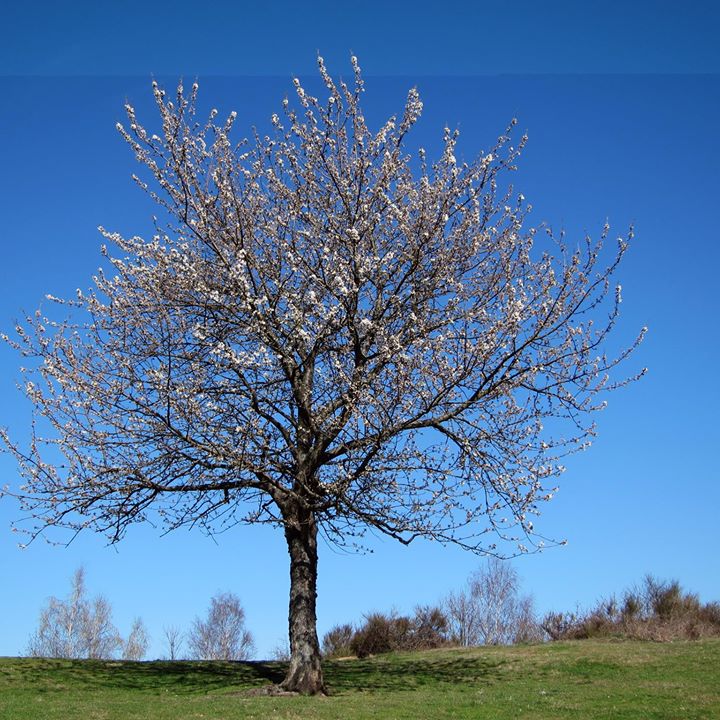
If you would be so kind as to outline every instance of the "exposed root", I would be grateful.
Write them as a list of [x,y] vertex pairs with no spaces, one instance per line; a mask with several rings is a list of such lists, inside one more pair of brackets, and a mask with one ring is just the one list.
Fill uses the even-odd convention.
[[250,689],[239,694],[246,696],[269,696],[273,697],[292,696],[299,696],[300,692],[286,690],[280,684],[272,684],[268,685],[262,686]]

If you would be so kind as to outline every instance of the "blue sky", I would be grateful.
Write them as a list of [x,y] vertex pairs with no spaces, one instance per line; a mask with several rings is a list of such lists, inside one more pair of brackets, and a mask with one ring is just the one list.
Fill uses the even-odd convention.
[[[720,340],[717,270],[720,253],[717,212],[720,183],[720,53],[715,42],[720,22],[716,3],[561,3],[477,3],[470,9],[448,3],[435,13],[409,10],[409,5],[370,3],[361,12],[339,3],[253,5],[218,2],[211,7],[151,4],[142,16],[99,3],[75,3],[72,10],[48,3],[44,14],[20,4],[10,9],[0,34],[0,140],[3,158],[0,167],[0,331],[9,331],[23,310],[33,311],[47,292],[62,296],[87,285],[100,262],[98,224],[127,234],[147,232],[153,207],[129,180],[136,163],[113,128],[128,97],[144,119],[152,118],[151,74],[172,86],[179,75],[199,78],[203,102],[239,112],[238,130],[265,122],[291,90],[293,74],[313,76],[317,49],[322,52],[332,73],[350,75],[349,54],[355,51],[366,74],[365,111],[372,122],[399,110],[409,87],[417,84],[426,108],[414,139],[432,147],[446,123],[461,130],[459,153],[468,157],[489,146],[513,116],[531,137],[514,184],[535,205],[534,220],[565,227],[570,237],[598,233],[607,217],[617,235],[634,223],[637,236],[619,277],[625,291],[617,342],[629,341],[646,324],[650,334],[627,369],[650,368],[645,380],[609,398],[609,407],[599,418],[599,438],[589,452],[571,459],[557,495],[536,525],[547,535],[568,539],[567,546],[513,561],[541,611],[585,605],[641,579],[645,572],[679,580],[706,600],[720,599],[716,520],[720,499],[717,468]],[[37,543],[21,552],[9,523],[19,515],[13,500],[0,500],[0,550],[4,581],[0,596],[0,655],[21,654],[47,596],[65,594],[72,571],[83,563],[91,592],[103,592],[113,603],[117,625],[126,633],[134,615],[142,615],[154,639],[150,656],[162,655],[161,628],[169,623],[187,627],[216,591],[231,590],[241,596],[262,657],[286,635],[288,557],[281,534],[268,528],[240,528],[213,541],[195,532],[167,534],[139,525],[115,548],[94,535],[80,536],[68,549]],[[321,546],[318,614],[320,632],[374,609],[410,610],[417,603],[433,602],[460,585],[480,560],[455,548],[422,542],[408,548],[377,538],[370,554],[356,557]],[[21,438],[28,428],[28,408],[15,388],[19,360],[6,346],[0,346],[0,422]],[[16,482],[16,469],[6,456],[0,456],[0,484]]]

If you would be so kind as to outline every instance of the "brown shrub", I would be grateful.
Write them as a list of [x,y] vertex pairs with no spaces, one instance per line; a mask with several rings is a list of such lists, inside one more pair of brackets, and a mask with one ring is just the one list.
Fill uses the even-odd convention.
[[[449,624],[447,618],[440,608],[432,606],[417,606],[412,617],[399,615],[395,613],[388,614],[377,612],[366,615],[361,626],[353,631],[347,645],[352,654],[362,657],[395,651],[402,651],[428,649],[449,645],[448,632]],[[340,626],[346,629],[352,626]]]
[[327,658],[340,657],[344,657],[352,654],[351,643],[355,630],[351,624],[341,624],[333,627],[323,636],[322,643],[322,649],[323,655]]
[[592,609],[584,613],[548,613],[541,623],[550,640],[573,639],[583,639],[595,637],[619,637],[663,642],[678,639],[698,639],[707,637],[720,636],[720,603],[714,602],[703,605],[696,594],[684,591],[678,581],[663,582],[649,575],[644,580],[642,586],[625,592],[622,603],[618,604],[612,596],[609,600],[602,600]]

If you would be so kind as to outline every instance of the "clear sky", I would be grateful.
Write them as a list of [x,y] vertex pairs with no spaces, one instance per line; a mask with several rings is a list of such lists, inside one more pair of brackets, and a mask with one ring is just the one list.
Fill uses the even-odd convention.
[[[132,12],[117,4],[79,3],[18,4],[6,10],[0,36],[0,211],[0,331],[10,331],[23,310],[33,311],[48,293],[63,295],[87,286],[100,261],[98,224],[128,234],[148,232],[153,206],[129,181],[136,164],[114,128],[127,97],[152,125],[151,75],[172,86],[180,75],[199,79],[202,102],[238,112],[238,130],[264,123],[291,91],[293,74],[313,76],[317,49],[323,53],[332,74],[350,75],[349,53],[357,53],[366,77],[365,107],[371,122],[400,110],[408,88],[417,84],[426,108],[414,139],[432,148],[446,123],[461,130],[459,153],[467,158],[488,147],[513,116],[531,137],[514,184],[535,206],[534,219],[567,229],[569,237],[598,233],[607,217],[616,235],[635,225],[636,239],[619,277],[625,295],[617,342],[629,341],[646,324],[650,334],[627,369],[650,368],[642,382],[609,397],[609,408],[599,416],[599,439],[588,452],[570,461],[559,492],[536,524],[544,534],[569,540],[567,546],[513,561],[540,611],[585,605],[638,581],[646,572],[678,580],[706,600],[720,599],[718,430],[720,329],[718,199],[720,181],[720,55],[716,41],[720,28],[718,3],[614,3],[536,2],[441,4],[431,13],[400,3],[241,4],[221,1],[212,4],[154,3]],[[13,500],[0,500],[0,655],[21,654],[48,595],[65,595],[73,569],[84,564],[90,591],[104,593],[114,605],[116,624],[126,633],[134,615],[142,616],[153,637],[150,657],[162,655],[162,625],[188,626],[216,591],[231,590],[240,596],[262,657],[286,636],[288,556],[280,532],[267,528],[239,528],[213,541],[195,532],[181,531],[165,536],[150,526],[137,526],[119,546],[107,547],[102,537],[81,535],[68,549],[37,543],[21,551],[9,523],[20,516]],[[408,548],[377,538],[369,555],[355,556],[320,547],[319,632],[374,609],[411,610],[414,604],[432,602],[461,585],[480,560],[455,548],[420,542]],[[16,387],[19,359],[4,345],[0,347],[0,422],[18,437],[27,436],[29,411]],[[0,484],[17,482],[13,462],[0,454]]]

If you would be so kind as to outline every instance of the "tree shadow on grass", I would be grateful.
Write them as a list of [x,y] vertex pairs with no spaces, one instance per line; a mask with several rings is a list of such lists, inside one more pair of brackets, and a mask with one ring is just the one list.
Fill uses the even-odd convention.
[[13,661],[11,672],[3,673],[3,665],[0,665],[0,686],[5,685],[23,686],[39,692],[50,692],[63,689],[129,689],[178,693],[200,693],[239,685],[247,687],[279,682],[285,677],[283,664],[270,662],[169,661],[139,662],[21,658]]
[[441,684],[456,685],[474,683],[480,681],[495,681],[501,678],[506,660],[476,657],[441,656],[436,659],[389,656],[382,656],[366,660],[336,661],[328,662],[325,666],[325,677],[328,685],[335,694],[350,691],[408,691]]
[[[143,662],[18,658],[9,663],[0,663],[0,689],[22,687],[40,693],[72,689],[79,690],[121,690],[130,689],[155,693],[159,691],[181,694],[201,694],[209,691],[247,689],[267,684],[278,684],[284,677],[288,663],[278,662],[163,661]],[[471,656],[443,655],[422,657],[387,655],[363,660],[329,661],[324,663],[325,681],[333,694],[362,691],[410,691],[427,686],[467,684],[482,681],[486,682],[500,679],[506,659]]]

